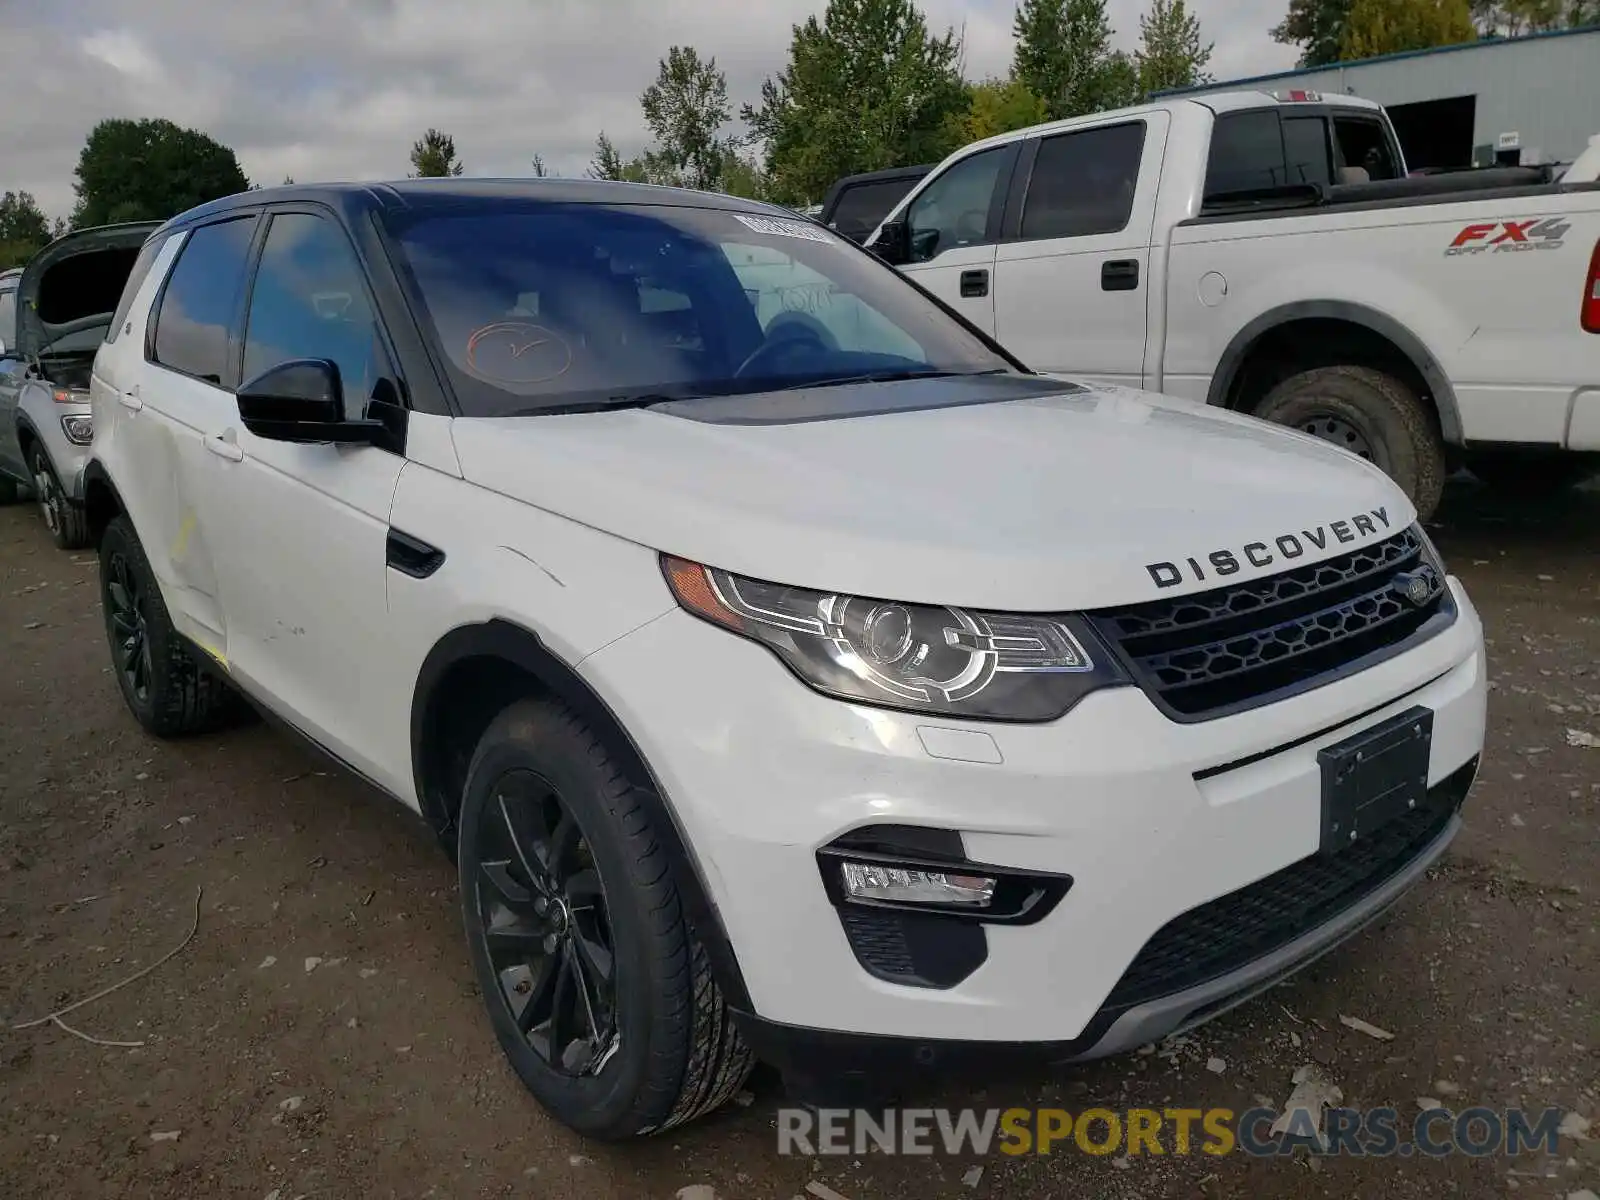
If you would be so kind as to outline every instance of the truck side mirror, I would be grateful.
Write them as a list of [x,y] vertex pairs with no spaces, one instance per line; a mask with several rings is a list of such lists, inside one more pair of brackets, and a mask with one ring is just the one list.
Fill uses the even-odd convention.
[[867,248],[891,265],[900,265],[911,261],[910,227],[903,218],[886,222]]

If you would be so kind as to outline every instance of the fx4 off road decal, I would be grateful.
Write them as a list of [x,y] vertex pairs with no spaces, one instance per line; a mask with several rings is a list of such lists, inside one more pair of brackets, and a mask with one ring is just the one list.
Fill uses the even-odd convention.
[[1470,255],[1560,249],[1571,225],[1566,217],[1549,217],[1468,225],[1459,231],[1445,252],[1446,256]]

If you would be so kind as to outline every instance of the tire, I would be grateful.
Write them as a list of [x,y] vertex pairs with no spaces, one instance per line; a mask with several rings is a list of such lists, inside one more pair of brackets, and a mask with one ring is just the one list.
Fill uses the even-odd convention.
[[1420,398],[1400,380],[1371,368],[1345,365],[1313,369],[1287,378],[1274,387],[1252,410],[1258,417],[1310,433],[1360,453],[1390,476],[1409,496],[1423,522],[1431,519],[1439,505],[1447,472],[1443,445],[1432,417]]
[[226,683],[198,660],[174,629],[154,575],[129,520],[119,515],[106,528],[100,546],[101,597],[113,671],[130,711],[144,728],[158,737],[167,738],[211,731],[231,722],[240,713],[240,700]]
[[1586,481],[1600,472],[1600,457],[1572,453],[1526,453],[1480,453],[1469,459],[1467,465],[1474,475],[1491,488],[1517,498],[1533,500],[1548,498]]
[[76,550],[86,547],[91,542],[87,515],[83,508],[68,498],[41,444],[36,443],[30,448],[28,456],[35,494],[41,517],[59,549]]
[[[668,857],[638,792],[601,740],[573,713],[551,700],[525,700],[503,711],[484,734],[469,768],[457,840],[463,914],[471,956],[496,1036],[520,1080],[551,1115],[582,1135],[610,1142],[660,1132],[713,1111],[731,1098],[749,1074],[754,1058],[736,1029],[682,906]],[[581,1007],[576,980],[585,984]]]

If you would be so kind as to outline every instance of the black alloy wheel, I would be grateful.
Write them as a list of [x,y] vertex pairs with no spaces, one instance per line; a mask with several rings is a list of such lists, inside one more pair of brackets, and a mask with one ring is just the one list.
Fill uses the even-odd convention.
[[481,807],[476,831],[480,863],[475,884],[478,936],[499,980],[499,999],[535,1054],[556,1074],[574,1078],[597,1075],[618,1050],[616,964],[606,897],[595,862],[575,818],[552,783],[531,769],[512,769],[495,780],[490,801]]
[[108,555],[105,594],[105,610],[115,666],[127,694],[138,705],[148,705],[153,671],[153,661],[146,604],[147,598],[141,583],[126,554],[119,549]]

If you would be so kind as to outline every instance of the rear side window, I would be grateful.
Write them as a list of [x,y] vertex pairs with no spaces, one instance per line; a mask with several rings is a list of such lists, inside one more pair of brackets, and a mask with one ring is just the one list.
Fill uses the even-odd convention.
[[153,236],[144,243],[127,278],[105,340],[108,344],[116,341],[128,319],[129,312],[136,296],[152,268],[155,261],[170,235]]
[[16,289],[5,289],[0,291],[0,345],[9,350],[16,342]]
[[1021,234],[1024,239],[1073,237],[1115,233],[1125,228],[1132,212],[1145,137],[1145,122],[1139,121],[1046,138],[1039,146],[1023,206]]
[[1382,124],[1375,120],[1358,118],[1341,118],[1335,120],[1335,128],[1342,158],[1346,166],[1363,168],[1373,182],[1398,178],[1399,172]]
[[1237,193],[1260,191],[1280,187],[1295,181],[1290,179],[1278,113],[1271,109],[1224,115],[1214,125],[1205,189],[1206,199]]
[[842,191],[829,222],[830,226],[846,236],[859,240],[872,232],[881,221],[918,181],[914,176],[907,178],[849,186]]
[[1331,159],[1326,120],[1320,116],[1284,118],[1282,127],[1288,182],[1326,185],[1331,182]]
[[153,342],[153,362],[220,386],[226,371],[229,335],[236,313],[248,254],[256,223],[253,215],[200,227],[191,232],[165,287],[158,309]]

